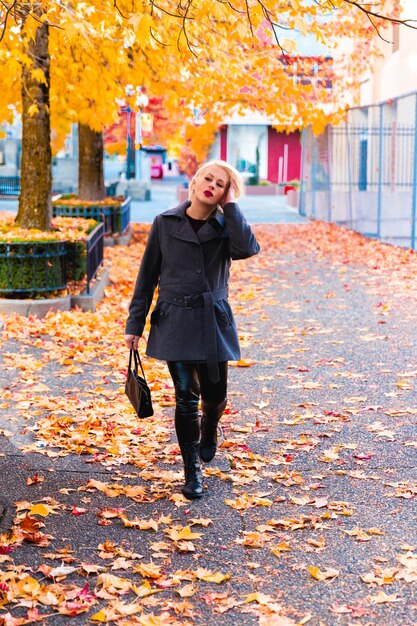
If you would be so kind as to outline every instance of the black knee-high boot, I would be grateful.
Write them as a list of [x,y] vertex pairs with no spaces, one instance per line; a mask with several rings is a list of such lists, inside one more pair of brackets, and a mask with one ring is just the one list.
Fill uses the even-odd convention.
[[227,401],[226,399],[220,402],[208,402],[202,401],[202,413],[201,427],[200,450],[200,457],[202,461],[209,462],[214,458],[217,448],[217,431],[218,423],[226,406]]
[[201,498],[203,492],[202,481],[202,475],[199,448],[200,429],[197,404],[189,414],[185,412],[184,407],[180,406],[175,415],[175,425],[184,465],[184,469],[185,483],[182,489],[182,493],[186,498],[191,499]]
[[199,441],[188,443],[181,443],[180,448],[184,464],[185,483],[182,489],[182,492],[185,497],[190,500],[200,498],[203,492],[201,463],[200,460]]
[[181,492],[189,499],[201,498],[203,490],[201,465],[199,451],[200,429],[198,410],[198,404],[200,391],[198,373],[198,365],[194,363],[178,362],[168,362],[168,366],[175,388],[176,396],[175,427],[184,464],[185,483]]

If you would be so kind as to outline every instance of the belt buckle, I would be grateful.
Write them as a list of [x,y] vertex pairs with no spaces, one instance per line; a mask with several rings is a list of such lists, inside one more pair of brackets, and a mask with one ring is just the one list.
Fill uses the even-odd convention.
[[192,296],[184,296],[184,304],[186,309],[192,309],[193,307],[189,304],[191,300],[194,296],[190,295]]

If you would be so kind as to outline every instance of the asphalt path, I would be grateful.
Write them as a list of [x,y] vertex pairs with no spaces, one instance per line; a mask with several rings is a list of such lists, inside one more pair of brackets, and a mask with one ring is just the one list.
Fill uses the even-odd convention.
[[[27,419],[27,400],[14,402],[9,398],[29,380],[8,366],[10,354],[40,360],[44,354],[40,338],[29,331],[23,339],[7,334],[2,339],[0,381],[5,392],[0,405],[0,459],[1,501],[5,507],[0,530],[8,532],[15,514],[15,503],[52,498],[67,508],[62,513],[45,518],[45,531],[54,537],[46,552],[56,554],[55,560],[45,559],[45,550],[28,543],[10,553],[1,568],[28,566],[39,581],[42,577],[36,569],[43,564],[60,566],[59,551],[68,546],[76,562],[109,567],[110,561],[99,555],[98,546],[106,541],[138,555],[137,562],[162,566],[166,582],[177,572],[195,571],[198,566],[231,576],[219,585],[204,581],[195,582],[194,595],[183,599],[175,592],[179,585],[149,581],[156,594],[143,599],[143,621],[119,622],[129,624],[164,624],[294,626],[305,623],[314,626],[356,625],[411,626],[417,624],[417,537],[415,497],[417,493],[416,430],[416,298],[405,263],[401,276],[350,259],[341,235],[329,240],[341,256],[307,244],[315,224],[255,226],[263,247],[260,256],[245,263],[231,294],[241,338],[243,357],[251,367],[230,367],[229,413],[223,419],[225,442],[213,463],[205,467],[205,493],[201,501],[177,505],[170,496],[181,491],[181,462],[172,452],[175,443],[169,407],[147,424],[164,424],[166,440],[160,456],[150,456],[149,467],[98,462],[92,455],[49,456],[22,452],[22,448],[36,440],[32,419]],[[212,519],[211,525],[190,527],[203,535],[194,541],[194,551],[175,549],[164,533],[169,523],[160,522],[157,532],[123,527],[118,518],[104,526],[97,524],[97,512],[108,507],[127,508],[130,517],[159,520],[168,515],[184,528],[193,519]],[[73,388],[91,388],[91,402],[95,402],[97,383],[93,368],[79,364],[84,372],[60,379],[66,365],[53,358],[45,363],[36,381],[48,384],[50,395],[58,398]],[[96,490],[84,491],[90,479],[144,488],[152,497],[139,502],[124,495],[111,498]],[[106,603],[104,599],[90,613],[72,617],[57,615],[44,621],[59,626],[91,623],[88,616]],[[142,574],[117,568],[109,573],[143,584]],[[174,621],[147,622],[144,617],[151,612],[160,615],[165,609]],[[10,610],[14,617],[26,615],[27,607],[0,607],[0,616]],[[101,377],[107,377],[111,388],[118,389],[107,365],[100,363]],[[81,516],[70,515],[74,505],[88,509]],[[74,573],[62,581],[85,585]],[[157,470],[173,472],[170,480],[157,477]],[[43,477],[43,483],[26,485],[35,474]],[[46,448],[38,436],[39,452],[55,452]],[[97,575],[89,574],[91,591]]]

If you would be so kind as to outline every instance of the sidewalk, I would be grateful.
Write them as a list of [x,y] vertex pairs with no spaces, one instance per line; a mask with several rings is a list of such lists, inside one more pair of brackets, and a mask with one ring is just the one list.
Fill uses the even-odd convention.
[[[286,205],[286,196],[246,196],[240,199],[239,203],[247,218],[250,223],[307,223],[306,218],[300,216],[296,210]],[[138,223],[151,223],[156,215],[178,204],[176,193],[176,188],[180,180],[175,180],[166,179],[161,181],[152,181],[152,201],[132,201],[131,210],[131,221]],[[0,199],[0,210],[17,212],[17,200]]]
[[[206,492],[200,502],[186,502],[181,495],[181,463],[172,429],[173,393],[163,364],[146,359],[145,367],[154,392],[156,415],[148,420],[136,421],[122,395],[126,356],[121,340],[126,312],[147,227],[137,227],[136,241],[129,248],[117,247],[105,251],[112,260],[112,283],[97,313],[57,313],[44,320],[8,317],[1,338],[0,462],[1,499],[6,505],[0,530],[8,534],[18,505],[20,519],[13,536],[0,536],[0,621],[7,612],[35,623],[36,611],[53,616],[44,622],[56,626],[101,623],[153,625],[292,626],[374,625],[411,626],[416,624],[417,539],[416,522],[417,471],[416,336],[417,255],[372,241],[326,223],[256,225],[262,253],[253,259],[234,263],[231,296],[242,344],[242,363],[230,367],[229,407],[223,419],[225,439],[214,462],[205,467]],[[37,529],[34,518],[46,525]]]

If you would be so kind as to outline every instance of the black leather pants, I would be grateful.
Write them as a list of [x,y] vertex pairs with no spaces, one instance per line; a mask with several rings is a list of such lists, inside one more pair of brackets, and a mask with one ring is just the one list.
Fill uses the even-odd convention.
[[219,381],[214,383],[210,380],[207,365],[203,363],[169,361],[167,364],[174,384],[176,397],[175,426],[179,444],[183,444],[200,441],[200,426],[198,412],[199,398],[201,394],[203,412],[214,419],[219,420],[226,406],[228,361],[219,362]]

